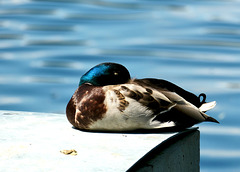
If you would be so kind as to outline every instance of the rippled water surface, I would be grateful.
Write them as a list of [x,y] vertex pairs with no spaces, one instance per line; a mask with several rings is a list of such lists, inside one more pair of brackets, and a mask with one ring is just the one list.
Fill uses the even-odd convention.
[[225,0],[217,1],[211,0],[197,1],[193,0],[183,1],[178,0],[168,1],[146,0],[119,1],[107,0],[0,0],[0,110],[7,110],[49,112],[60,113],[64,114],[66,105],[78,85],[80,76],[93,66],[101,62],[110,61],[124,64],[130,71],[132,76],[137,78],[150,77],[163,78],[175,83],[186,89],[198,94],[204,92],[208,95],[207,100],[211,101],[216,100],[218,104],[215,109],[211,110],[208,114],[219,120],[222,124],[204,123],[199,125],[201,133],[201,171],[240,171],[240,116],[238,108],[240,103],[240,1],[231,1]]

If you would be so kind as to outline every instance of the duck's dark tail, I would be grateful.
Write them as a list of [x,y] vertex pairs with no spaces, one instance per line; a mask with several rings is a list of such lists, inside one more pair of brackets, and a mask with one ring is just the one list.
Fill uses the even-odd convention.
[[205,121],[213,122],[218,123],[219,123],[217,120],[212,117],[208,116]]

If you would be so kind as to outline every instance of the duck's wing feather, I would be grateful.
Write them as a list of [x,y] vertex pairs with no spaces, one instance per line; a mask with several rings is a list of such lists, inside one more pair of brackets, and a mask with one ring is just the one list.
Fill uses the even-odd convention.
[[211,101],[213,102],[204,103],[199,107],[200,111],[205,112],[215,107],[216,105],[216,101]]
[[169,101],[173,104],[174,104],[173,108],[161,114],[156,116],[155,120],[160,121],[161,123],[165,122],[169,122],[173,121],[176,125],[181,126],[189,127],[195,124],[200,122],[207,121],[217,122],[215,119],[210,117],[203,112],[207,111],[215,106],[215,102],[206,103],[200,102],[200,98],[195,95],[183,89],[176,85],[164,80],[152,79],[136,79],[132,82],[135,82],[143,87],[149,88],[153,88],[157,90],[167,97]]
[[147,109],[152,111],[154,116],[155,115],[158,114],[163,113],[169,110],[173,107],[174,107],[176,103],[175,103],[170,100],[162,93],[155,90],[154,91],[149,88],[136,84],[131,84],[126,84],[121,86],[117,91],[115,89],[115,93],[120,94],[120,93],[124,95],[119,97],[126,97],[136,101],[144,107],[148,108]]
[[[174,92],[178,95],[185,99],[185,100],[189,102],[197,107],[199,107],[204,103],[205,103],[205,97],[204,98],[204,100],[201,102],[199,97],[192,93],[187,91],[176,85],[168,81],[160,79],[146,78],[144,79],[134,79],[134,83],[135,82],[140,85],[145,86],[151,87],[156,89],[160,91],[165,91]],[[206,96],[204,94],[200,94],[202,95]]]

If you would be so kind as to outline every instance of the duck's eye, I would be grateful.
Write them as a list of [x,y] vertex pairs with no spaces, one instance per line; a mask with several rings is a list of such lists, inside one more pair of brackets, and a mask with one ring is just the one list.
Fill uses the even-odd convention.
[[119,74],[116,72],[114,72],[114,75],[117,76]]

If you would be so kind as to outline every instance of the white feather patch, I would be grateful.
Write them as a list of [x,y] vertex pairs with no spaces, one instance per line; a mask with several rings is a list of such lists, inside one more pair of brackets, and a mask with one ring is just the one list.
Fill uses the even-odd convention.
[[154,127],[155,128],[164,128],[173,127],[177,125],[172,121],[160,123],[159,121],[152,121],[150,125]]
[[212,102],[205,103],[200,106],[199,109],[200,111],[204,112],[209,110],[215,107],[216,105],[216,101],[212,101]]

